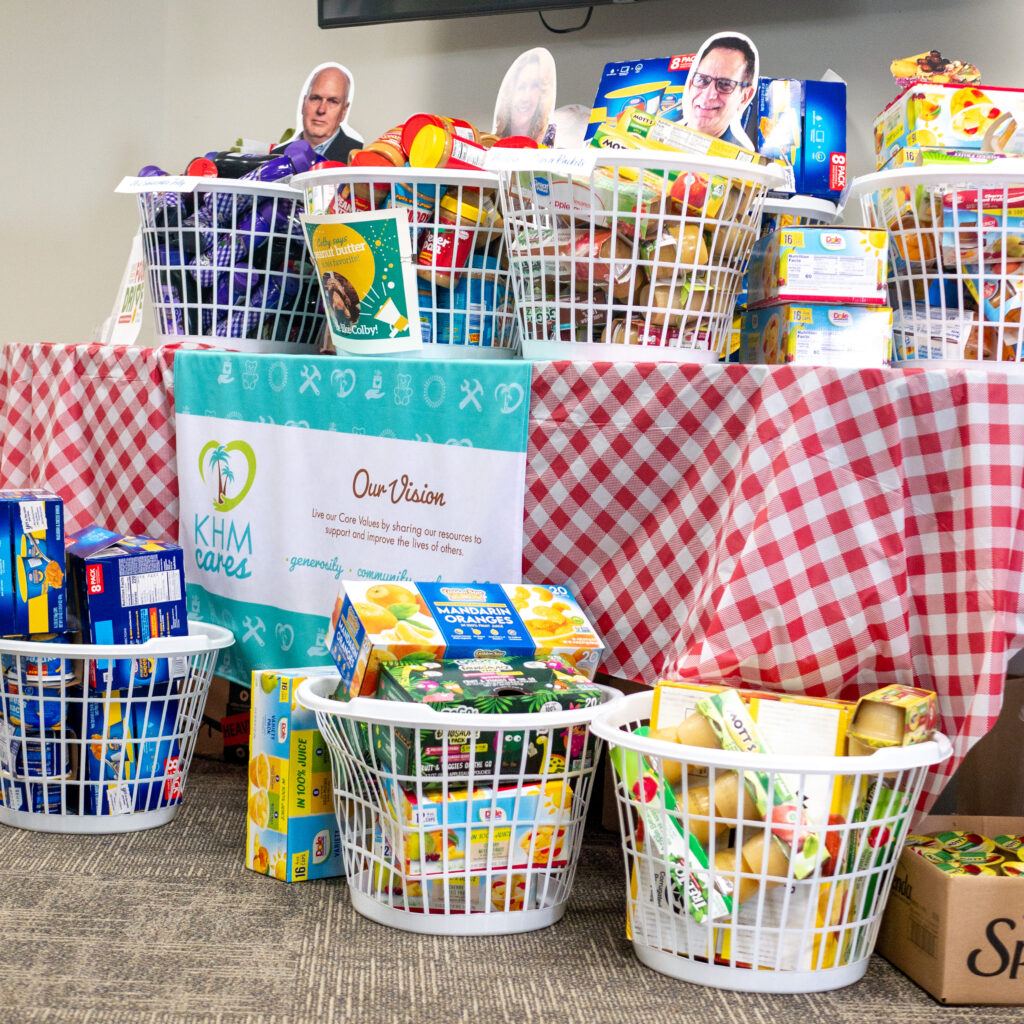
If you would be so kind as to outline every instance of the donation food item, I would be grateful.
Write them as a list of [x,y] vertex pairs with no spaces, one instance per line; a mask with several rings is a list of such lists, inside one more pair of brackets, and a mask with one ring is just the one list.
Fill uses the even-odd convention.
[[437,658],[522,656],[541,660],[556,659],[575,672],[592,679],[604,647],[576,600],[564,586],[531,584],[387,583],[344,581],[335,603],[328,634],[328,647],[342,675],[338,698],[375,694],[380,664],[417,654]]
[[937,725],[938,716],[936,692],[893,684],[863,697],[859,700],[848,730],[849,750],[850,755],[864,755],[884,747],[910,745],[928,740]]
[[980,81],[980,73],[977,67],[962,60],[943,58],[938,50],[934,50],[908,57],[894,60],[890,65],[890,70],[899,85],[904,88],[915,83],[926,82],[941,84],[951,83],[958,84],[972,84]]
[[387,700],[428,704],[439,712],[466,714],[465,728],[451,729],[453,719],[446,717],[436,730],[372,725],[371,734],[377,757],[397,774],[426,780],[497,775],[515,777],[567,770],[573,772],[593,766],[594,742],[584,725],[554,729],[514,727],[506,730],[480,729],[474,723],[473,714],[554,712],[600,705],[603,695],[599,687],[558,660],[495,656],[438,660],[416,654],[396,662],[381,663],[377,697]]

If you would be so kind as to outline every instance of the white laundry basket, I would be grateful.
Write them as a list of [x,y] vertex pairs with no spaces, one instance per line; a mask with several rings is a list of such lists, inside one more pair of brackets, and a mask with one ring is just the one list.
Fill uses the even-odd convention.
[[[292,187],[302,190],[309,214],[343,214],[401,210],[408,211],[412,236],[412,254],[417,276],[419,316],[423,342],[422,355],[432,357],[510,358],[519,355],[519,337],[500,216],[496,205],[497,177],[487,171],[362,166],[305,172],[292,178]],[[458,248],[465,258],[449,255]],[[438,257],[430,255],[438,252],[450,254]]]
[[66,833],[121,833],[159,826],[171,820],[179,809],[218,652],[234,642],[229,630],[191,620],[188,636],[161,638],[134,645],[65,644],[0,639],[3,679],[0,691],[0,823],[34,831]]
[[888,231],[890,263],[890,303],[893,308],[893,363],[906,366],[971,365],[1017,370],[1024,366],[1024,328],[1020,319],[1024,302],[1024,171],[1017,161],[1004,160],[984,165],[959,166],[955,164],[891,169],[855,179],[846,202],[847,216],[859,208],[865,223]]
[[647,151],[595,150],[492,150],[487,159],[499,176],[504,227],[525,356],[533,358],[713,362],[726,352],[737,298],[750,253],[759,233],[767,190],[784,184],[782,168],[726,159]]
[[[739,754],[666,742],[633,733],[648,722],[653,704],[653,690],[625,697],[596,716],[591,729],[606,741],[613,764],[627,886],[628,928],[637,958],[657,971],[687,981],[726,989],[763,992],[811,992],[839,988],[859,980],[865,973],[900,852],[928,768],[952,754],[945,736],[914,746],[882,750],[867,758]],[[784,841],[781,821],[767,830],[745,790],[740,772],[759,772],[770,794],[790,789],[796,806],[815,807]],[[804,877],[795,877],[793,854],[811,834],[824,844],[830,856]],[[699,767],[706,777],[683,771],[679,794],[663,800],[657,783],[668,761]],[[731,810],[715,809],[731,801]]]
[[[443,713],[425,705],[361,697],[347,702],[334,699],[336,675],[301,682],[295,699],[314,712],[331,754],[335,805],[341,831],[346,876],[355,910],[374,921],[404,930],[432,934],[475,935],[523,932],[548,926],[563,917],[570,896],[601,746],[588,727],[599,706],[545,713],[503,714]],[[419,753],[407,773],[394,770],[398,749],[440,751],[441,774],[426,775]],[[476,755],[481,747],[515,752],[500,770],[476,772]],[[619,698],[619,692],[602,686],[605,702]],[[466,754],[459,767],[455,748]]]

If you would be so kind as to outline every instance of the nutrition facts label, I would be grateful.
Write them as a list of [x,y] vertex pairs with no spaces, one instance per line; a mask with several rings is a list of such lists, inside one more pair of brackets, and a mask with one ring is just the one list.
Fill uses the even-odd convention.
[[787,261],[786,282],[791,285],[809,283],[815,285],[815,291],[826,291],[820,286],[826,282],[842,281],[845,287],[865,285],[874,287],[876,283],[876,260],[864,256],[806,255],[790,254]]
[[170,570],[135,574],[121,577],[120,582],[121,603],[123,607],[131,607],[178,601],[182,598],[180,572]]

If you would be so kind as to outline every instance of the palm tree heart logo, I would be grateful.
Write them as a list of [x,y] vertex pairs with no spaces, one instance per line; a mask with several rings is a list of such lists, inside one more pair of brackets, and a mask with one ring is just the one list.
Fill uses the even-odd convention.
[[202,448],[199,458],[199,474],[205,484],[207,471],[217,473],[217,495],[212,505],[219,512],[230,511],[240,504],[253,485],[256,469],[256,459],[252,447],[244,441],[236,440],[224,444],[212,439]]

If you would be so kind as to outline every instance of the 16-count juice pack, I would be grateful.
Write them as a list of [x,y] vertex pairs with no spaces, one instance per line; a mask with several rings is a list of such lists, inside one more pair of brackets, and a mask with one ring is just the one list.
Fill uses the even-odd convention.
[[342,699],[376,693],[380,663],[394,662],[413,654],[428,654],[438,658],[535,657],[539,660],[558,659],[569,670],[592,679],[604,647],[579,605],[564,585],[418,582],[382,583],[343,581],[330,623],[328,647],[342,675],[338,695]]

